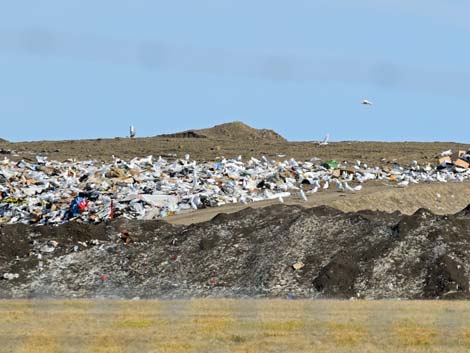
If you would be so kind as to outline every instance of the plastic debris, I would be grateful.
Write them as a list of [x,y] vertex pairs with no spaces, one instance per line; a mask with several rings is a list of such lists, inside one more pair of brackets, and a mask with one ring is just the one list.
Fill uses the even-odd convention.
[[3,279],[8,280],[13,280],[19,278],[19,274],[17,273],[4,273],[2,277]]
[[[317,193],[334,191],[349,192],[360,192],[369,180],[378,180],[397,187],[406,187],[412,184],[436,182],[461,182],[470,178],[470,170],[466,161],[470,161],[470,151],[460,151],[458,160],[454,161],[448,156],[451,161],[435,165],[420,165],[414,160],[406,167],[397,166],[380,168],[373,168],[360,161],[343,165],[333,159],[323,162],[316,157],[304,162],[291,159],[276,162],[263,156],[258,159],[253,157],[245,161],[239,156],[233,159],[220,158],[212,162],[197,163],[187,154],[182,159],[170,160],[150,156],[143,158],[135,158],[129,161],[114,158],[112,163],[102,163],[95,161],[49,161],[46,157],[36,156],[36,162],[19,161],[14,162],[5,157],[0,163],[0,223],[49,224],[58,224],[73,220],[90,223],[98,223],[119,217],[144,220],[157,219],[194,210],[237,203],[246,204],[266,200],[277,200],[281,203],[293,195],[305,202]],[[41,251],[45,253],[54,251],[55,246],[46,243]],[[82,247],[77,245],[76,252]]]
[[294,264],[292,265],[294,266],[292,266],[294,270],[299,270],[305,267],[305,264],[302,262],[298,262]]
[[123,230],[120,232],[120,236],[123,241],[124,241],[125,245],[129,245],[132,240],[132,239],[128,231],[127,230]]
[[335,160],[330,160],[323,163],[322,166],[328,169],[337,169],[339,167],[339,163]]

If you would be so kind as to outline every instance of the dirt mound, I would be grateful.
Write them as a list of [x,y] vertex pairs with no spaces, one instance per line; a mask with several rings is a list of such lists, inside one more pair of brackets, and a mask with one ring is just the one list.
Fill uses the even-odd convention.
[[[469,298],[470,265],[466,260],[470,251],[470,219],[468,209],[454,215],[438,216],[422,208],[410,216],[373,211],[346,213],[325,206],[309,209],[298,206],[277,205],[260,209],[247,209],[231,214],[221,214],[207,222],[186,226],[174,226],[162,221],[132,221],[120,219],[107,224],[89,225],[74,223],[53,227],[33,227],[22,225],[5,225],[0,228],[0,273],[18,273],[20,278],[0,281],[0,297],[30,297],[34,296],[83,297],[106,296],[133,297],[240,296],[366,298]],[[119,234],[125,229],[130,235],[129,239]],[[296,263],[301,265],[294,269]]]
[[207,138],[207,136],[201,134],[193,130],[187,130],[189,131],[185,131],[181,132],[172,134],[166,134],[160,135],[157,137],[174,138]]
[[159,137],[182,138],[207,138],[219,140],[262,140],[280,142],[288,142],[283,137],[272,130],[264,129],[255,129],[241,122],[237,121],[219,125],[206,129],[194,130],[190,130],[173,134],[160,135]]

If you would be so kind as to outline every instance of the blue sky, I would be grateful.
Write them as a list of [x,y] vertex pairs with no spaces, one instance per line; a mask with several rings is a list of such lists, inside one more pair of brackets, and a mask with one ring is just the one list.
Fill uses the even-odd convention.
[[[12,141],[90,138],[126,136],[130,122],[136,126],[138,136],[150,136],[193,128],[203,128],[238,119],[256,128],[272,128],[290,140],[319,140],[328,132],[333,140],[434,141],[469,142],[470,86],[470,3],[462,1],[339,0],[255,1],[204,0],[198,1],[17,0],[4,3],[0,15],[0,136]],[[359,104],[364,97],[374,102],[373,108]]]

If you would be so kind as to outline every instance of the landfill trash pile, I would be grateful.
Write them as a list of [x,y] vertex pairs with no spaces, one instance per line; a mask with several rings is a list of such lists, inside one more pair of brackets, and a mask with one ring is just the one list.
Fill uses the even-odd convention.
[[15,151],[6,149],[0,148],[0,154],[3,155],[11,155],[16,153]]
[[120,218],[107,223],[91,224],[74,222],[38,227],[21,224],[4,225],[0,227],[0,298],[72,297],[151,298],[215,297],[350,298],[377,299],[384,298],[431,299],[469,299],[470,267],[470,241],[468,237],[470,226],[470,206],[454,215],[439,216],[422,209],[410,215],[372,211],[348,212],[344,213],[328,207],[304,208],[299,205],[276,204],[265,208],[248,208],[236,213],[218,215],[210,221],[186,226],[175,226],[160,220],[143,221]]
[[313,158],[309,161],[286,160],[281,162],[262,157],[258,159],[253,157],[244,163],[241,156],[234,159],[222,158],[214,162],[197,163],[187,155],[182,159],[170,161],[160,157],[156,160],[151,156],[127,161],[115,158],[113,163],[101,163],[94,161],[49,161],[46,157],[36,156],[37,163],[13,162],[6,157],[0,163],[0,223],[49,224],[58,224],[73,220],[91,223],[98,223],[118,217],[142,220],[156,219],[187,211],[233,203],[248,203],[273,199],[282,203],[286,197],[294,196],[306,201],[316,193],[331,189],[341,192],[359,192],[367,181],[378,180],[397,187],[406,187],[413,183],[432,182],[462,182],[470,177],[468,166],[470,156],[469,152],[462,152],[457,160],[453,161],[447,153],[439,159],[437,166],[420,166],[415,160],[407,167],[398,166],[382,168],[369,166],[358,161],[351,165],[346,162],[341,164],[334,160],[323,161]]

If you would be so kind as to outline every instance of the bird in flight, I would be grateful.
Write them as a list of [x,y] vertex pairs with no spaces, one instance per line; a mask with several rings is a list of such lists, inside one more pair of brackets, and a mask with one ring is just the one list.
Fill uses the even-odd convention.
[[363,105],[367,105],[372,106],[373,104],[372,102],[366,99],[365,99],[361,102]]

